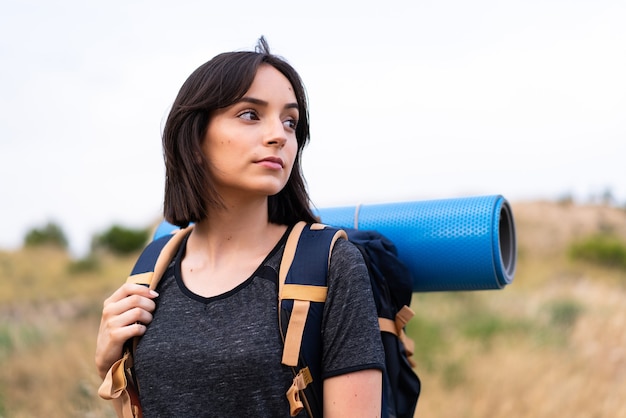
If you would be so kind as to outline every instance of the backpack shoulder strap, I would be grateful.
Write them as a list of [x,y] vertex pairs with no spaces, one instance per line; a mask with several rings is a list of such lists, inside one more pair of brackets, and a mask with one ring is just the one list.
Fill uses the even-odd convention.
[[[129,418],[137,418],[142,416],[141,407],[139,402],[138,385],[134,374],[133,363],[133,358],[138,338],[134,338],[124,343],[122,358],[112,365],[98,391],[99,396],[108,400],[112,400],[114,408],[118,417]],[[147,286],[151,289],[155,289],[187,233],[191,230],[192,225],[173,234],[166,235],[150,243],[142,252],[126,281]]]
[[321,325],[324,303],[326,299],[328,270],[333,246],[340,237],[347,238],[344,231],[318,224],[308,224],[301,222],[294,226],[287,240],[279,271],[279,322],[284,344],[282,363],[293,368],[294,374],[294,381],[287,394],[290,404],[292,417],[306,407],[309,416],[321,416],[322,398],[321,365]]
[[[182,242],[194,226],[191,225],[186,228],[178,230],[170,234],[164,236],[150,243],[142,252],[136,262],[126,282],[129,283],[141,284],[153,290],[156,288],[167,268],[175,256]],[[131,362],[140,337],[135,337],[124,345],[129,348]]]
[[162,276],[174,257],[179,247],[183,240],[194,226],[191,225],[186,228],[179,230],[174,233],[163,236],[151,242],[143,251],[136,262],[127,281],[128,282],[144,285],[154,290],[157,286]]

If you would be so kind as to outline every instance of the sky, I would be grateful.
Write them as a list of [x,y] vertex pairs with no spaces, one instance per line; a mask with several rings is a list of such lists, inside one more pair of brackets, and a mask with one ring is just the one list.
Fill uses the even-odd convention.
[[264,34],[273,52],[286,58],[299,72],[308,90],[312,139],[302,161],[312,200],[317,208],[499,194],[511,201],[570,197],[581,200],[610,191],[618,202],[626,202],[626,3],[622,0],[452,0],[257,2],[246,0],[234,2],[135,0],[0,0],[0,249],[19,248],[27,231],[52,221],[63,227],[75,255],[87,253],[92,236],[116,224],[140,229],[160,220],[164,177],[160,137],[167,112],[182,83],[193,70],[220,52],[253,49],[258,37]]

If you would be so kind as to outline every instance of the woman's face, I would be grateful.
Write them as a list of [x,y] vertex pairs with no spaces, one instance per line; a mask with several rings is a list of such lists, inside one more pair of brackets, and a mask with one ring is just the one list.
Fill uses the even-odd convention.
[[226,108],[217,110],[211,115],[203,145],[203,151],[210,164],[210,170],[217,190],[223,199],[227,200],[231,197],[260,196],[269,196],[278,193],[286,184],[292,170],[298,147],[295,131],[299,116],[298,105],[293,89],[287,78],[272,66],[265,64],[260,66],[250,88],[238,102]]

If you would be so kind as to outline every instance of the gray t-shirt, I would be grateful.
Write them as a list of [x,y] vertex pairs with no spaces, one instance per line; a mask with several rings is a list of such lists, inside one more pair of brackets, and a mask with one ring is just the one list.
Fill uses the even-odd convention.
[[[283,346],[278,324],[277,275],[286,239],[286,234],[252,276],[234,289],[218,296],[205,298],[191,292],[182,282],[180,266],[184,254],[185,242],[157,288],[159,295],[153,320],[138,345],[135,358],[135,366],[145,418],[160,417],[289,417],[289,406],[285,393],[293,381],[292,369],[281,364]],[[366,267],[359,250],[344,239],[338,241],[333,250],[328,281],[328,294],[322,321],[323,378],[359,370],[384,368],[384,356],[375,308]],[[307,416],[304,410],[298,417]]]

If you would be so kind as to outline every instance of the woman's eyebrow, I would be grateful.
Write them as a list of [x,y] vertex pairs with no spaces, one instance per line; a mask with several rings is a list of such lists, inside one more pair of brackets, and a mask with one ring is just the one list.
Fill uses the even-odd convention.
[[[255,98],[254,97],[244,96],[239,101],[253,104],[261,106],[267,106],[268,102],[267,101]],[[285,109],[296,108],[294,109],[299,109],[299,107],[298,103],[294,102],[292,103],[287,103],[284,107]]]

